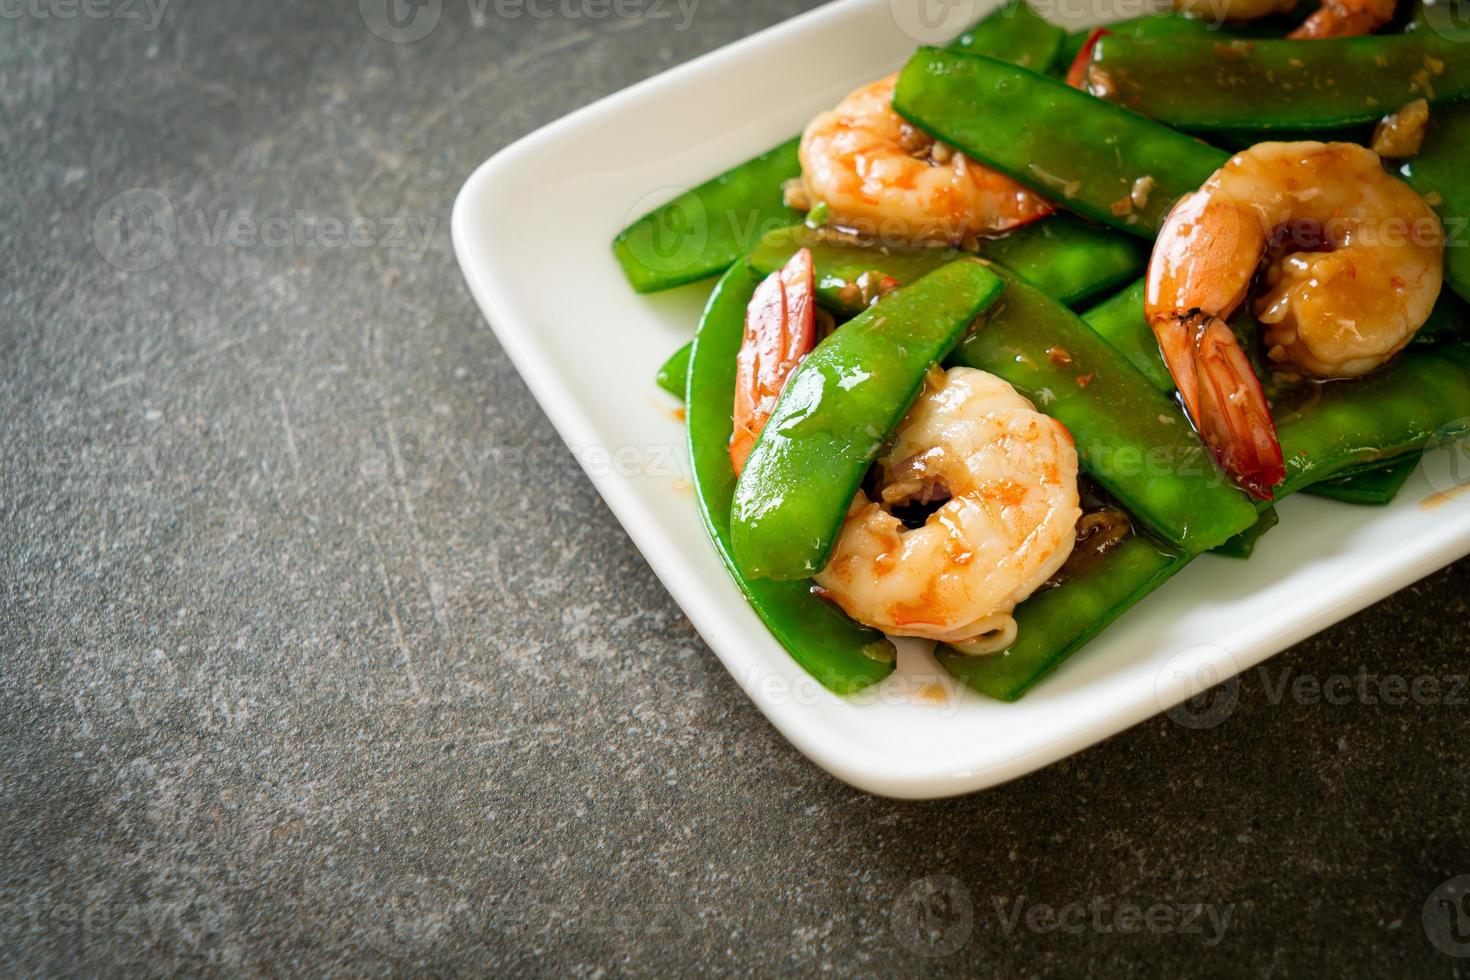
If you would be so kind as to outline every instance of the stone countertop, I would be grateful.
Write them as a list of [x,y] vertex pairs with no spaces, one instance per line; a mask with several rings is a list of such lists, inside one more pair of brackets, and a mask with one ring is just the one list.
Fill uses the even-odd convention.
[[[806,761],[774,731],[714,660],[585,479],[487,329],[460,278],[447,233],[451,200],[472,167],[516,138],[590,101],[799,12],[796,0],[535,4],[426,0],[434,28],[412,43],[389,43],[375,2],[27,1],[0,16],[2,410],[0,515],[0,967],[8,973],[152,971],[546,973],[758,971],[1036,975],[1446,975],[1467,965],[1432,946],[1425,924],[1454,953],[1452,878],[1468,871],[1465,661],[1470,562],[1446,569],[1244,676],[1233,715],[1207,731],[1158,718],[1066,762],[980,796],[916,805],[853,792]],[[1446,680],[1428,704],[1386,705],[1359,672]],[[390,441],[400,458],[455,450],[444,478],[408,490],[383,464]],[[1347,704],[1280,692],[1301,676],[1353,678]]]

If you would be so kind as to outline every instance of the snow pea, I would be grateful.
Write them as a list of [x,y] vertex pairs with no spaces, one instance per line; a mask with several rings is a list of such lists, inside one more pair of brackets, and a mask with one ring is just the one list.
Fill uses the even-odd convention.
[[662,290],[715,275],[743,256],[764,231],[800,220],[801,213],[785,206],[783,199],[783,182],[801,173],[797,154],[798,140],[793,139],[681,194],[637,219],[615,237],[613,252],[630,283],[640,294]]
[[1277,498],[1363,466],[1420,450],[1447,428],[1470,418],[1470,344],[1458,342],[1435,347],[1410,347],[1383,369],[1362,379],[1302,386],[1290,399],[1280,399],[1273,409],[1286,466],[1287,478],[1277,489]]
[[1088,310],[1082,317],[1083,321],[1126,358],[1156,388],[1167,395],[1175,390],[1175,383],[1162,357],[1156,340],[1144,317],[1144,299],[1146,280],[1140,279],[1125,289]]
[[1217,547],[1210,553],[1241,560],[1248,559],[1252,554],[1256,544],[1262,536],[1279,524],[1279,516],[1274,507],[1268,506],[1261,512],[1256,524]]
[[1461,297],[1470,301],[1470,228],[1470,182],[1467,178],[1467,162],[1470,158],[1470,100],[1451,106],[1439,106],[1431,110],[1428,133],[1419,154],[1402,163],[1399,174],[1428,201],[1440,215],[1446,231],[1445,270],[1446,283]]
[[[1165,11],[1161,11],[1106,24],[1100,26],[1111,34],[1132,37],[1160,38],[1189,37],[1211,37],[1217,39],[1238,35],[1244,25],[1231,25],[1227,28],[1214,22]],[[1069,33],[1058,61],[1069,66],[1083,48],[1095,29],[1089,28]]]
[[[1118,35],[1103,37],[1093,49],[1087,87],[1094,94],[1172,126],[1194,131],[1229,129],[1276,130],[1329,130],[1374,120],[1420,97],[1433,103],[1452,102],[1470,94],[1470,33],[1452,37],[1429,30],[1411,34],[1329,38],[1308,44],[1286,39],[1247,40],[1181,36],[1164,39],[1135,38]],[[1203,84],[1181,84],[1181,79],[1200,79]]]
[[702,518],[720,558],[757,614],[796,662],[829,689],[846,695],[880,680],[893,670],[897,655],[892,644],[882,633],[855,623],[828,602],[812,594],[807,582],[775,582],[746,578],[731,556],[729,515],[736,479],[730,464],[728,445],[732,430],[731,407],[733,403],[737,355],[743,339],[745,310],[759,280],[739,262],[720,280],[705,310],[690,356],[687,426],[694,484]]
[[659,369],[656,376],[657,385],[670,394],[680,398],[685,398],[689,359],[692,348],[692,342],[684,345],[672,354]]
[[1002,700],[1015,701],[1070,655],[1077,651],[1130,608],[1185,566],[1193,556],[1174,552],[1141,535],[1133,535],[1090,571],[1032,596],[1014,610],[1018,631],[1015,643],[1003,653],[986,656],[965,655],[941,644],[935,651],[936,660],[951,675],[979,693]]
[[919,127],[1046,196],[1067,209],[1141,237],[1152,238],[1177,198],[1196,189],[1228,159],[1228,154],[1121,107],[1072,88],[1062,82],[991,59],[923,47],[901,71],[894,102],[897,111]]
[[1064,304],[1075,307],[1122,284],[1144,269],[1148,259],[1148,250],[1133,238],[1118,235],[1108,228],[1058,211],[1049,217],[1017,229],[1002,237],[982,240],[979,254],[1015,273],[1031,284]]
[[1421,454],[1412,451],[1396,458],[1356,470],[1346,472],[1341,476],[1305,487],[1304,493],[1353,504],[1376,506],[1386,505],[1392,501],[1419,465]]
[[1084,469],[1140,523],[1172,545],[1196,553],[1217,546],[1256,523],[1257,511],[1247,496],[1224,477],[1174,401],[1151,384],[1128,360],[1068,309],[1012,275],[1007,277],[1006,292],[981,329],[969,336],[951,357],[951,362],[984,370],[1001,377],[1071,431]]
[[1044,72],[1055,66],[1067,32],[1043,19],[1023,0],[1013,0],[981,20],[949,45],[952,50],[996,58],[1039,72]]
[[945,356],[976,318],[1000,296],[1005,284],[989,267],[975,260],[959,260],[891,292],[823,340],[792,373],[739,478],[731,509],[731,550],[737,565],[748,578],[805,579],[825,566],[857,486],[918,393],[928,368]]
[[[982,241],[979,255],[1006,268],[1065,304],[1080,304],[1141,272],[1148,255],[1134,240],[1069,215],[1057,214],[1019,229],[1003,237]],[[766,274],[781,268],[800,247],[812,249],[818,270],[818,301],[839,314],[855,315],[868,305],[858,280],[866,273],[889,277],[901,283],[911,281],[963,254],[947,249],[868,249],[832,240],[801,225],[769,232],[747,258],[754,270]]]

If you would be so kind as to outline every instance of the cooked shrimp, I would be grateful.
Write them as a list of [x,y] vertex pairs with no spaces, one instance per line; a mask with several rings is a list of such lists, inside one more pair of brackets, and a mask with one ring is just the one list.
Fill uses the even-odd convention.
[[[923,394],[899,426],[893,447],[880,462],[883,481],[877,502],[857,492],[828,565],[815,578],[816,584],[852,618],[892,634],[934,638],[973,653],[997,652],[1009,646],[1017,632],[1011,610],[1057,571],[1072,551],[1079,514],[1078,457],[1069,432],[1058,422],[1038,412],[1004,380],[972,368],[953,368],[946,372],[935,369]],[[910,530],[890,511],[893,506],[947,499],[921,528]]]
[[1287,36],[1293,39],[1314,39],[1363,35],[1370,34],[1393,18],[1395,10],[1395,0],[1326,0],[1300,25]]
[[743,342],[737,358],[737,370],[729,451],[734,471],[738,477],[772,411],[789,375],[815,344],[814,265],[810,250],[802,248],[779,270],[770,274],[757,288],[747,308]]
[[826,203],[830,223],[866,235],[901,238],[913,242],[958,244],[970,236],[997,234],[1047,215],[1053,206],[1006,176],[978,164],[906,123],[891,107],[897,74],[854,91],[833,110],[821,113],[805,128],[799,148],[805,197],[811,204]]
[[1284,475],[1281,452],[1262,388],[1226,321],[1245,298],[1264,256],[1266,289],[1255,307],[1269,359],[1288,369],[1324,378],[1360,376],[1382,365],[1405,346],[1428,316],[1442,285],[1443,231],[1432,209],[1408,185],[1384,172],[1377,154],[1353,143],[1261,143],[1239,154],[1176,205],[1159,233],[1149,267],[1145,311],[1190,416],[1228,473],[1254,494],[1267,500]]
[[[1293,39],[1315,39],[1370,34],[1393,18],[1396,0],[1323,0],[1322,4],[1300,25],[1287,36]],[[1268,16],[1288,14],[1297,7],[1296,0],[1174,0],[1175,10],[1216,22],[1234,22],[1254,20]]]

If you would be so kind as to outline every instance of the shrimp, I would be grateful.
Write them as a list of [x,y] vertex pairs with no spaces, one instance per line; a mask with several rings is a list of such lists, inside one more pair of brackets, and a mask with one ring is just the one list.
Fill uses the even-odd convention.
[[[1316,39],[1370,34],[1393,18],[1396,0],[1323,0],[1322,4],[1301,24],[1286,36],[1292,39]],[[1296,0],[1174,0],[1174,8],[1178,11],[1207,19],[1215,23],[1249,21],[1269,16],[1289,14],[1297,7]]]
[[[1077,453],[1066,427],[1039,412],[1005,381],[976,369],[957,367],[945,372],[935,367],[924,392],[897,429],[895,445],[880,462],[883,481],[876,501],[857,491],[828,565],[814,577],[818,589],[853,618],[891,634],[933,638],[972,653],[993,653],[1008,647],[1017,635],[1012,610],[1056,572],[1072,552],[1080,510]],[[944,502],[920,528],[910,530],[890,511],[895,504]]]
[[744,337],[738,356],[734,403],[732,415],[733,428],[729,449],[733,470],[738,477],[768,419],[790,374],[815,344],[814,266],[811,252],[803,247],[779,270],[770,274],[757,288],[747,308]]
[[978,164],[906,123],[891,107],[897,74],[855,90],[833,110],[821,113],[805,128],[799,148],[805,202],[826,204],[830,223],[858,233],[883,238],[893,236],[910,242],[959,244],[971,237],[998,234],[1052,213],[1054,206],[1006,176]]
[[1286,36],[1292,39],[1315,39],[1352,36],[1371,34],[1394,17],[1395,0],[1326,0],[1300,25]]
[[1150,261],[1145,301],[1146,315],[1191,419],[1226,470],[1254,495],[1270,500],[1272,487],[1284,478],[1283,458],[1262,387],[1226,321],[1246,297],[1264,257],[1264,292],[1255,303],[1268,359],[1286,370],[1324,378],[1359,377],[1386,363],[1406,345],[1430,314],[1442,283],[1443,232],[1435,213],[1415,191],[1383,170],[1377,153],[1355,144],[1308,142],[1259,144],[1239,154],[1176,205],[1161,229]]

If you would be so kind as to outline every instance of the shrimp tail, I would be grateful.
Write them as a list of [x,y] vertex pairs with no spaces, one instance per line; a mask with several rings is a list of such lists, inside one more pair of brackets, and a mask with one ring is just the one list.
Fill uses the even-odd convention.
[[1273,487],[1285,479],[1284,459],[1265,394],[1245,353],[1225,321],[1193,309],[1185,313],[1156,318],[1150,323],[1191,420],[1223,469],[1253,496],[1266,501],[1273,498]]
[[734,472],[738,476],[772,412],[783,387],[798,364],[815,345],[814,263],[810,251],[803,247],[779,270],[772,273],[758,286],[748,306],[743,341],[737,359],[737,371],[729,452]]

